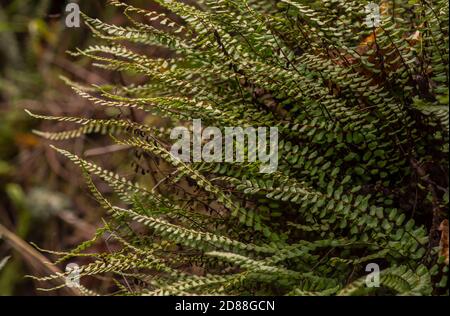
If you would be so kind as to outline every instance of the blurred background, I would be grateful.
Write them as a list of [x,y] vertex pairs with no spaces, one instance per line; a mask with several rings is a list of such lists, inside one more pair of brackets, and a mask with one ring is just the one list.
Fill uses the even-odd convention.
[[[88,1],[34,0],[0,0],[0,295],[62,295],[73,294],[66,289],[50,292],[35,290],[43,284],[38,284],[24,275],[47,275],[56,271],[47,263],[48,259],[30,243],[44,249],[67,250],[93,237],[95,230],[101,223],[101,210],[85,189],[84,182],[79,170],[49,147],[49,143],[33,134],[32,129],[51,131],[68,129],[65,125],[30,118],[23,110],[28,109],[34,113],[57,116],[63,115],[91,117],[105,110],[96,108],[72,92],[59,77],[63,75],[77,82],[93,84],[124,82],[120,75],[103,72],[93,68],[86,59],[73,59],[65,51],[88,46],[93,40],[91,34],[85,26],[78,28],[67,28],[65,22],[67,2],[78,2],[82,11],[93,17],[97,17],[118,24],[125,22],[121,12],[107,5],[105,0]],[[90,157],[104,167],[120,164],[130,165],[131,158],[126,152],[111,159],[107,142],[102,148],[103,140],[91,137],[76,140],[68,146],[58,143],[58,147],[66,147],[75,153]],[[109,281],[96,279],[96,289],[110,288]],[[149,7],[149,1],[126,1],[141,7]],[[121,114],[110,112],[111,117]]]

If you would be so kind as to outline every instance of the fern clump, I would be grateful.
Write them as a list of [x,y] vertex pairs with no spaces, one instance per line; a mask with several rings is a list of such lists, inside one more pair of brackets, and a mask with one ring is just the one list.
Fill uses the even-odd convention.
[[[103,119],[44,116],[30,113],[34,117],[80,124],[77,129],[55,133],[37,132],[43,137],[56,141],[71,139],[94,133],[108,134],[114,142],[127,146],[142,160],[157,159],[161,170],[153,187],[144,183],[145,174],[133,182],[116,171],[109,171],[64,149],[53,147],[80,167],[92,194],[110,215],[108,222],[93,239],[61,257],[58,263],[79,256],[92,256],[93,262],[80,267],[81,276],[112,272],[121,293],[130,295],[245,294],[280,295],[439,294],[444,265],[439,257],[439,224],[446,218],[448,195],[448,1],[441,1],[380,1],[381,19],[378,26],[366,26],[365,1],[324,0],[319,2],[296,0],[204,0],[191,4],[175,1],[155,0],[159,9],[148,11],[114,0],[110,4],[123,10],[131,26],[117,26],[84,15],[84,21],[99,41],[97,45],[75,51],[71,55],[91,58],[98,67],[139,78],[140,84],[87,87],[67,81],[74,91],[97,106],[119,108],[134,114],[135,121],[123,118]],[[208,126],[277,127],[279,132],[278,169],[271,173],[260,173],[258,162],[182,162],[171,154],[170,130],[177,126],[190,126],[193,119],[200,119]],[[85,255],[83,251],[106,234],[123,246],[115,253]],[[365,287],[366,266],[374,262],[381,267],[381,287]],[[170,122],[163,128],[143,123],[146,115],[165,117]],[[115,196],[104,196],[91,177],[101,179],[114,190]],[[161,58],[148,53],[148,46],[166,50],[169,57]],[[59,278],[64,274],[45,277],[40,280]],[[133,287],[121,284],[125,277]],[[82,293],[94,294],[83,288]]]

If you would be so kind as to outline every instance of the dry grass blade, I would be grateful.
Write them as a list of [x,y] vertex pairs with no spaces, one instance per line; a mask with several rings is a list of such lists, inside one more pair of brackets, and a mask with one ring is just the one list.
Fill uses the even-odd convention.
[[[49,262],[46,258],[27,243],[22,239],[2,225],[0,223],[0,234],[2,237],[8,244],[25,258],[26,262],[36,270],[44,273],[57,274],[62,272],[59,268]],[[73,288],[66,287],[61,289],[68,295],[76,296],[80,296],[81,294],[77,289]]]

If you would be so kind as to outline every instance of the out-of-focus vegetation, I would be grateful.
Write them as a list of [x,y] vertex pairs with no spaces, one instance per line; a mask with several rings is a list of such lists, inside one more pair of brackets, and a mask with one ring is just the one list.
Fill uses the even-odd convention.
[[[49,273],[52,268],[45,262],[45,258],[26,242],[31,241],[44,249],[66,249],[92,236],[101,215],[97,212],[89,212],[96,204],[80,192],[79,179],[72,177],[71,165],[67,164],[30,131],[55,125],[33,121],[24,113],[24,107],[55,115],[66,113],[92,116],[95,111],[74,96],[58,77],[62,75],[86,83],[102,83],[106,80],[120,80],[116,78],[103,78],[99,72],[94,73],[81,61],[74,63],[66,53],[68,49],[85,46],[92,37],[87,37],[85,29],[69,28],[64,25],[66,1],[51,0],[31,1],[16,0],[12,1],[2,0],[0,4],[0,237],[0,295],[41,295],[46,292],[36,291],[36,285],[23,275]],[[105,6],[105,1],[81,1],[80,6],[85,13],[115,19],[113,11]],[[76,143],[79,153],[84,151],[85,139]],[[65,289],[51,294],[70,294]]]

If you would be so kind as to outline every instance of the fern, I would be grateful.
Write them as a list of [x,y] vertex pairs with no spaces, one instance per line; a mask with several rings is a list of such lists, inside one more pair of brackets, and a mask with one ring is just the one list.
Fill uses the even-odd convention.
[[[268,295],[430,295],[440,292],[434,281],[442,265],[437,256],[436,224],[446,217],[448,189],[448,21],[448,1],[397,1],[394,8],[389,1],[381,1],[381,25],[373,28],[364,25],[366,1],[327,0],[318,2],[295,0],[203,0],[194,5],[176,1],[156,1],[165,11],[148,11],[114,0],[109,3],[122,10],[131,26],[117,26],[84,15],[84,21],[101,43],[70,53],[76,57],[88,57],[100,68],[146,78],[144,83],[129,86],[113,85],[86,87],[66,80],[76,93],[97,106],[117,108],[138,113],[139,120],[51,117],[29,113],[36,118],[79,124],[79,128],[56,133],[36,132],[51,141],[68,140],[96,133],[110,136],[111,140],[149,158],[157,158],[169,170],[153,188],[130,180],[62,149],[53,148],[81,167],[92,195],[109,214],[109,222],[91,240],[60,256],[58,263],[81,255],[107,231],[123,248],[116,253],[94,254],[92,262],[81,267],[81,276],[113,272],[120,295],[145,295],[259,294]],[[277,127],[280,133],[278,170],[270,174],[259,173],[258,163],[183,162],[171,154],[170,127],[189,126],[192,119],[199,119],[212,126]],[[366,288],[364,266],[373,261],[384,267],[380,274],[381,288]],[[162,129],[141,123],[147,114],[168,118],[171,122]],[[112,188],[117,198],[102,196],[91,176],[98,177]],[[141,47],[164,47],[169,53],[167,59],[146,55]],[[188,273],[185,267],[194,265],[206,272],[201,276]],[[172,190],[173,186],[186,187],[187,182],[199,192]],[[121,284],[123,278],[136,281],[132,289]],[[62,277],[55,275],[39,279],[45,281]],[[96,294],[83,288],[86,295]]]

